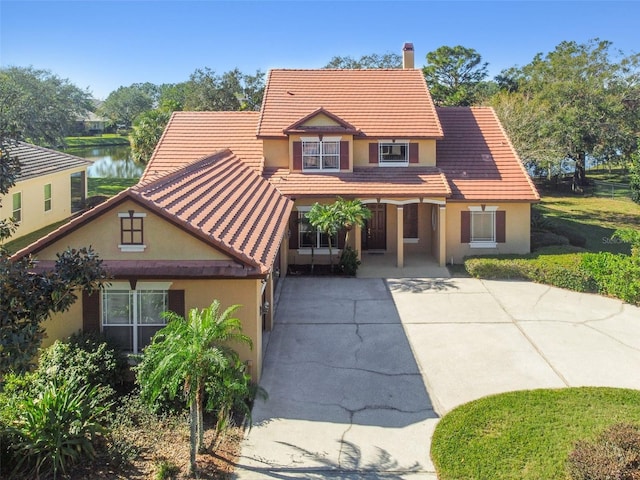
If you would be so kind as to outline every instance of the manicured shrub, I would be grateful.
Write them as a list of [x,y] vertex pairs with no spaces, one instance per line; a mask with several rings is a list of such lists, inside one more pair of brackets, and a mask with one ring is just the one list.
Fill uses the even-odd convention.
[[8,432],[12,437],[11,453],[14,467],[13,474],[25,478],[35,478],[52,475],[54,479],[60,474],[65,474],[73,464],[85,458],[93,458],[95,454],[94,441],[106,430],[99,420],[111,405],[102,403],[97,394],[98,387],[86,384],[81,386],[73,382],[58,384],[51,382],[44,387],[37,396],[24,399],[17,407],[15,419],[8,428]]
[[616,424],[604,431],[595,442],[581,441],[577,442],[575,448],[569,455],[567,465],[571,480],[637,480],[640,476],[640,426],[628,424]]
[[358,268],[361,263],[358,259],[358,252],[349,246],[347,246],[342,250],[339,262],[339,266],[341,271],[346,275],[355,276]]
[[594,281],[598,291],[603,294],[616,297],[633,304],[640,304],[640,257],[636,256],[630,256],[619,254],[613,254],[609,252],[601,252],[597,253],[590,253],[583,256],[581,261],[583,269],[589,272]]
[[465,260],[465,267],[468,273],[474,277],[488,279],[528,279],[527,268],[526,262],[520,259],[496,258],[484,258],[478,257]]

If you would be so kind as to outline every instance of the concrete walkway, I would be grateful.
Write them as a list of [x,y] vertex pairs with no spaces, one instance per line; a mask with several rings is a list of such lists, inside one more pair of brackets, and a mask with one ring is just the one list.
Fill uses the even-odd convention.
[[257,401],[253,411],[254,426],[245,439],[236,474],[239,479],[297,478],[370,479],[437,479],[429,454],[431,436],[440,415],[463,403],[492,393],[531,388],[595,385],[640,388],[640,309],[618,301],[525,282],[482,281],[464,278],[386,279],[287,278],[283,284],[274,329],[269,338],[261,384],[270,394],[268,401]]

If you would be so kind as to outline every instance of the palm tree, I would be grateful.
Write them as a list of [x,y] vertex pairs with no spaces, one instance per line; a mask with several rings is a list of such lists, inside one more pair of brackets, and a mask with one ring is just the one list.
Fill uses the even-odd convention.
[[336,235],[341,227],[341,219],[336,208],[336,204],[320,204],[317,201],[305,215],[311,226],[323,233],[327,236],[328,242],[330,266],[332,272],[333,270],[332,253],[332,245],[331,241],[332,237]]
[[[155,334],[150,345],[145,349],[142,361],[138,370],[138,382],[141,387],[141,396],[151,404],[166,393],[172,401],[181,389],[190,411],[190,465],[192,474],[196,473],[196,450],[200,451],[204,450],[203,407],[205,390],[209,388],[217,388],[231,377],[237,378],[235,370],[243,369],[244,365],[238,361],[238,353],[227,345],[233,340],[252,346],[251,338],[243,334],[240,320],[232,315],[241,306],[233,305],[220,313],[220,301],[214,300],[210,306],[201,310],[191,309],[186,319],[172,312],[165,312],[164,316],[169,323]],[[248,381],[248,376],[243,374],[242,378]]]
[[348,244],[349,234],[353,226],[357,225],[361,227],[364,226],[365,221],[371,218],[371,210],[364,205],[359,199],[345,200],[339,197],[335,203],[338,214],[340,220],[341,226],[346,228],[345,244]]

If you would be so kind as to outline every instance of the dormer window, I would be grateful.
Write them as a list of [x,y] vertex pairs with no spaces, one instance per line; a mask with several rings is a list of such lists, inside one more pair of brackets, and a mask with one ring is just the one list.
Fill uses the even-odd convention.
[[302,137],[302,165],[303,171],[325,170],[326,171],[340,171],[340,137]]
[[406,140],[385,141],[379,141],[379,164],[382,166],[407,166],[409,163],[409,142]]

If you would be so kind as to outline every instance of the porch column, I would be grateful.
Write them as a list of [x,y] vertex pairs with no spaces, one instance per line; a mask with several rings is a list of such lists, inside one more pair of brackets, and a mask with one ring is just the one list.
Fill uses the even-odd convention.
[[446,205],[440,205],[438,213],[438,223],[439,245],[439,265],[442,267],[446,266]]
[[354,229],[353,229],[352,233],[354,236],[354,248],[357,252],[357,257],[361,262],[362,256],[362,227],[358,224],[356,224]]
[[404,264],[404,235],[403,228],[404,224],[403,219],[403,206],[398,204],[397,209],[397,229],[396,227],[397,235],[397,268],[403,268]]

